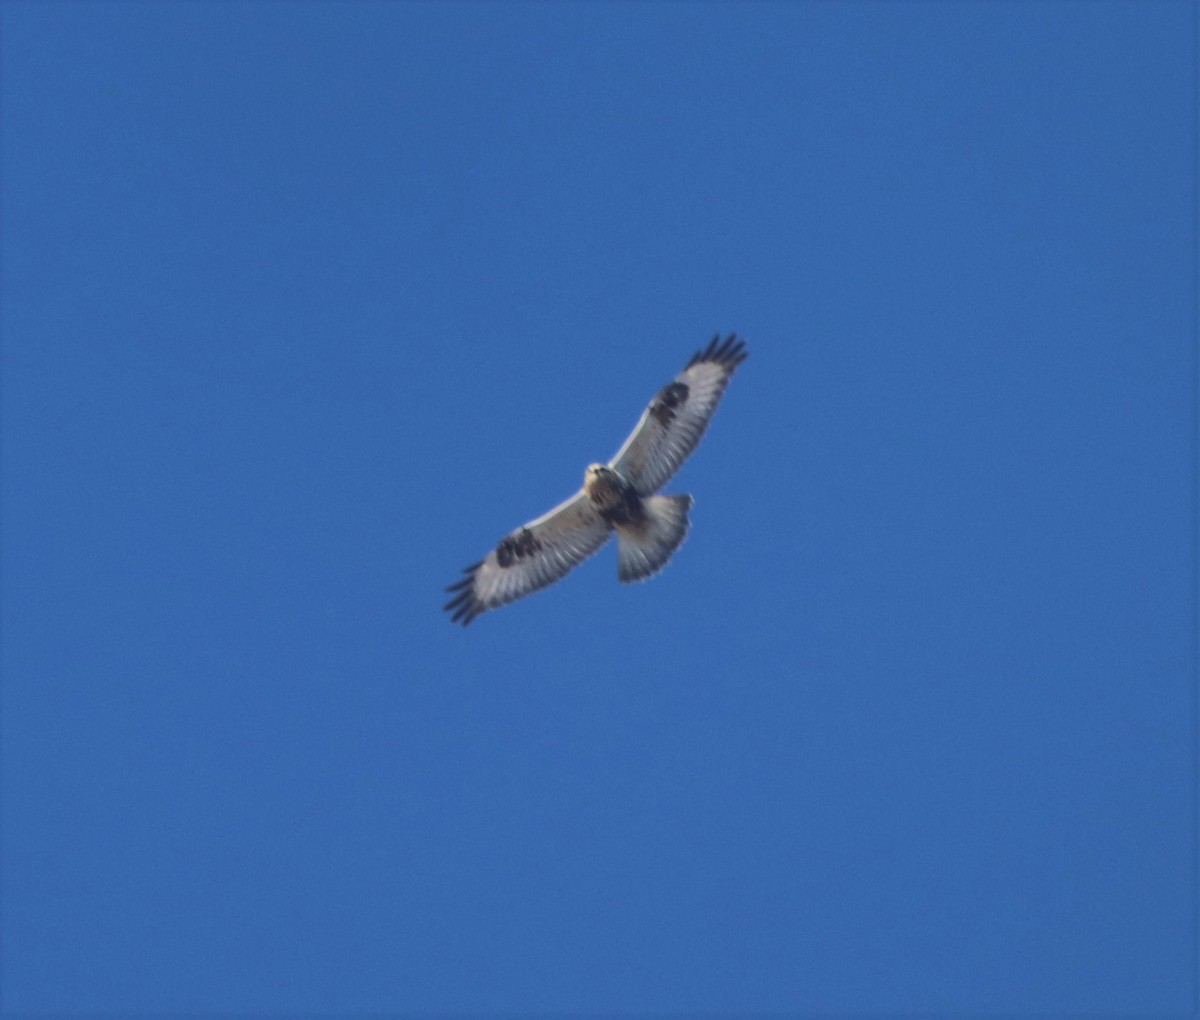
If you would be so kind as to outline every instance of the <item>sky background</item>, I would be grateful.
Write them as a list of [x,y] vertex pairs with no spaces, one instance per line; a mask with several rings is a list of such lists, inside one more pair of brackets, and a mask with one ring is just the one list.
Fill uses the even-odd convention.
[[[6,1013],[716,1012],[1180,1015],[1196,1008],[1196,5],[1184,2],[657,4],[9,3],[2,10],[3,655],[0,1006]],[[714,333],[737,330],[750,347],[703,444],[666,490],[695,494],[691,536],[665,572],[645,585],[619,586],[610,546],[556,587],[458,629],[441,612],[443,589],[509,531],[577,490],[587,463],[612,457],[650,398]]]

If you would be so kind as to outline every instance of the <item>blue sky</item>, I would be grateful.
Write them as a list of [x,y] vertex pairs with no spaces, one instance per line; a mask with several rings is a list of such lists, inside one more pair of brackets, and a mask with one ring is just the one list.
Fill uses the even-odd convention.
[[[6,1014],[568,1012],[1183,1014],[1196,1008],[1196,7],[1189,3],[398,4],[6,3],[2,13],[3,757],[0,1005]],[[651,397],[713,333],[737,330],[751,347],[702,446],[667,489],[696,496],[690,537],[663,575],[621,587],[611,547],[548,591],[457,629],[441,614],[442,588],[507,532],[576,491],[587,463],[611,457]]]

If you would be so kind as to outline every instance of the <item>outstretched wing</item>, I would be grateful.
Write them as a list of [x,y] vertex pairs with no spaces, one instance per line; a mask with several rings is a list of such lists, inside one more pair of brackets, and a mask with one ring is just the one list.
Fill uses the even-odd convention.
[[610,528],[597,512],[586,492],[582,491],[542,516],[507,535],[487,557],[464,571],[466,576],[445,590],[456,593],[444,607],[454,621],[467,625],[484,611],[499,607],[553,583],[602,546],[609,537]]
[[634,430],[609,465],[635,486],[639,495],[646,496],[658,491],[677,470],[698,444],[734,371],[748,355],[743,341],[732,334],[723,341],[717,336],[702,350],[696,353],[682,372],[656,394]]

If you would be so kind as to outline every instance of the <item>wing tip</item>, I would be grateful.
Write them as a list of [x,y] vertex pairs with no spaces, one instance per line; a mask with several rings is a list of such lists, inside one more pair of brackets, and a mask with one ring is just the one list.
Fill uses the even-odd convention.
[[744,341],[735,333],[731,333],[723,339],[717,332],[707,346],[696,352],[686,366],[685,370],[697,364],[711,362],[727,367],[732,371],[748,357],[748,350]]
[[465,627],[486,610],[486,606],[479,600],[474,591],[475,574],[484,561],[480,561],[464,569],[466,576],[448,587],[444,591],[455,593],[454,597],[443,606],[443,611],[450,613],[450,622],[459,623]]

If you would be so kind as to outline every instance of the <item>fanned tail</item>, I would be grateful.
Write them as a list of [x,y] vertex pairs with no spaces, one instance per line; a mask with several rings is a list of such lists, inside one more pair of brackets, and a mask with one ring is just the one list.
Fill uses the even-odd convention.
[[693,503],[691,495],[658,495],[644,498],[642,502],[647,521],[639,528],[617,527],[619,580],[624,583],[643,580],[655,574],[665,566],[686,535],[690,522],[687,515]]

